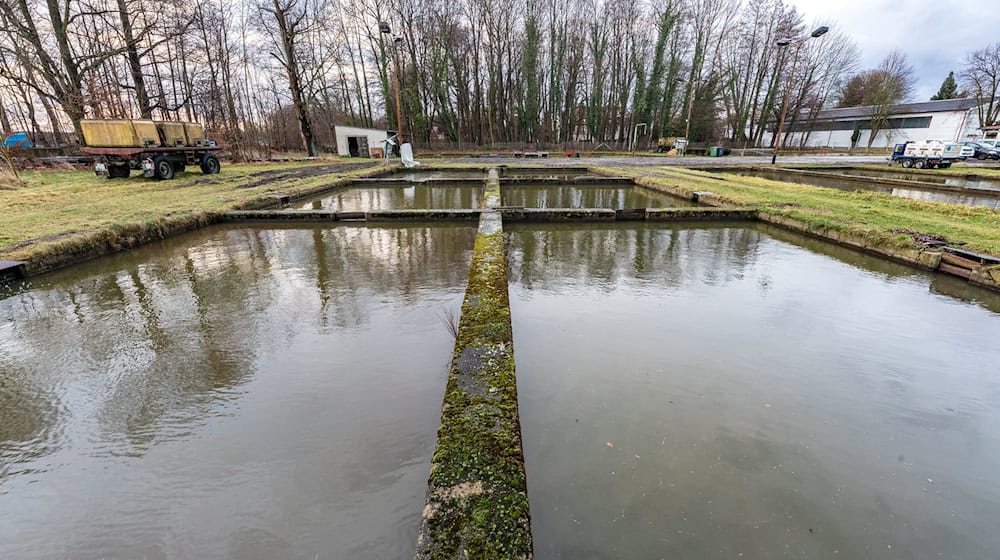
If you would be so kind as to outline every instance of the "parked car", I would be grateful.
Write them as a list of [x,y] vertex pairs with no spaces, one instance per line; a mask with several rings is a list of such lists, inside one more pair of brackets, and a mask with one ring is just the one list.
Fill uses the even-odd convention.
[[970,144],[972,143],[964,143],[961,148],[960,157],[963,161],[970,157],[974,157],[975,153],[975,149]]
[[984,142],[968,142],[964,145],[972,148],[974,152],[972,157],[982,160],[989,159],[1000,159],[1000,150]]

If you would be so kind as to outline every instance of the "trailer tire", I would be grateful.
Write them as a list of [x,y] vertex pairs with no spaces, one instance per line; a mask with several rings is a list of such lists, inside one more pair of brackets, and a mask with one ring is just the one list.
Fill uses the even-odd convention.
[[925,161],[923,160],[916,160],[918,161],[914,162],[914,167],[918,169],[924,169],[927,165]]
[[901,166],[905,168],[910,168],[914,165],[912,160],[904,160],[901,162]]
[[200,165],[203,174],[219,174],[221,167],[221,165],[217,157],[207,154],[202,157]]
[[158,156],[153,160],[154,168],[154,174],[157,179],[162,180],[166,180],[173,179],[175,175],[175,168],[173,163],[168,159],[162,156]]

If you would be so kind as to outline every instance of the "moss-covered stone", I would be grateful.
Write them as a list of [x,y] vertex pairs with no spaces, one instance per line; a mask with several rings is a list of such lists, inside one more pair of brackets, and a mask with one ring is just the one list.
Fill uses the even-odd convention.
[[[436,450],[433,456],[425,509],[415,557],[419,559],[527,559],[532,557],[532,542],[525,470],[518,414],[516,384],[503,233],[492,226],[481,228],[476,240],[443,406]],[[495,213],[483,213],[483,226],[498,219]]]

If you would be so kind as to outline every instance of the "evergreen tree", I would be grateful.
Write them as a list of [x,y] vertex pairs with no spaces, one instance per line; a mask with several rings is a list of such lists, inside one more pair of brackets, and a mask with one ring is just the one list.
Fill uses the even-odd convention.
[[957,84],[954,76],[954,72],[949,72],[948,76],[944,80],[937,94],[931,97],[931,101],[953,99],[959,97]]

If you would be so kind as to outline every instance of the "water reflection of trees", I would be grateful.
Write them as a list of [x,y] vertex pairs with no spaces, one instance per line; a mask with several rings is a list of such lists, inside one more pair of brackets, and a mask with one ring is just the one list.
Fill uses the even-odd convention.
[[258,356],[283,352],[294,337],[304,329],[364,328],[372,305],[407,306],[421,301],[426,290],[463,289],[475,231],[468,227],[416,227],[410,228],[320,227],[272,230],[249,228],[221,230],[165,243],[158,251],[149,249],[42,278],[37,288],[0,300],[0,445],[21,455],[51,447],[31,444],[61,430],[80,430],[92,437],[93,453],[143,453],[157,437],[189,431],[208,415],[228,413],[242,386],[253,374]]
[[368,186],[341,190],[317,199],[303,203],[302,207],[309,209],[329,209],[341,211],[359,211],[405,209],[430,209],[479,208],[482,204],[483,190],[481,185],[457,186],[410,185],[405,187],[395,186]]
[[610,185],[589,185],[583,186],[561,185],[518,185],[502,187],[503,204],[513,206],[523,206],[527,208],[609,208],[613,209],[667,207],[680,205],[688,206],[692,204],[682,199],[677,199],[644,189],[638,189],[632,186]]
[[618,282],[633,280],[652,282],[679,287],[695,282],[714,284],[741,277],[748,267],[753,267],[758,257],[761,234],[752,228],[696,227],[674,228],[642,225],[628,226],[601,225],[587,228],[559,226],[519,228],[510,234],[510,279],[527,287],[544,289],[564,285],[568,282],[580,282],[598,285],[610,292]]

